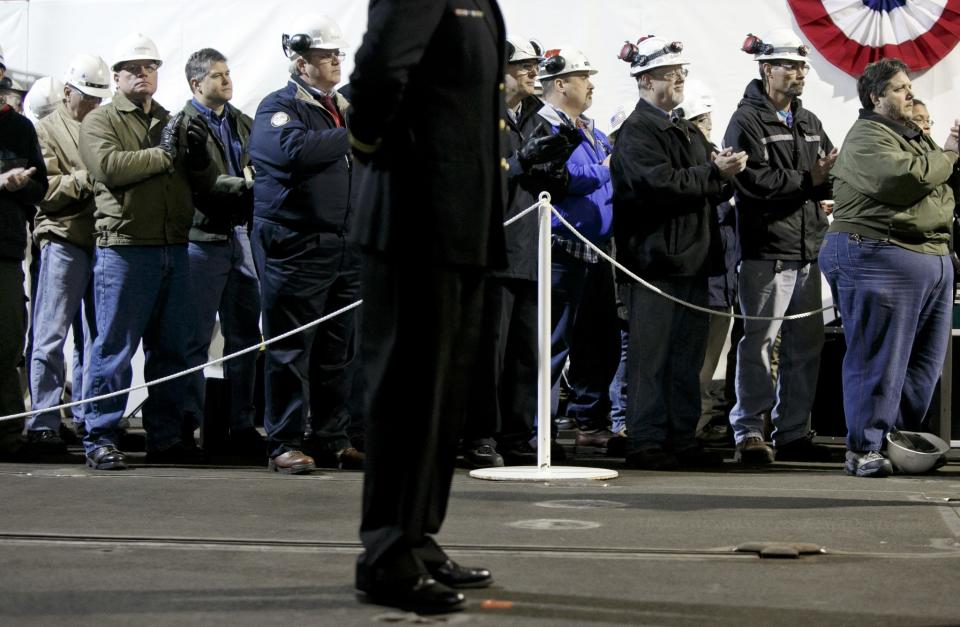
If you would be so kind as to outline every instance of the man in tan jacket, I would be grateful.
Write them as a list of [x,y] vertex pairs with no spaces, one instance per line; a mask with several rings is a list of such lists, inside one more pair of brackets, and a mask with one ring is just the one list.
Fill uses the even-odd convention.
[[[83,307],[83,325],[73,324],[74,348],[73,394],[75,399],[81,398],[83,354],[89,351],[96,330],[93,309],[94,198],[92,182],[80,158],[78,148],[80,125],[88,113],[99,106],[102,98],[109,97],[110,74],[106,63],[98,56],[81,54],[70,61],[60,101],[55,110],[37,123],[37,133],[47,171],[49,188],[38,208],[34,235],[40,248],[40,274],[33,306],[31,377],[30,383],[32,407],[35,411],[60,404],[64,386],[65,368],[63,349],[67,331]],[[52,411],[34,415],[27,424],[27,443],[30,455],[66,453],[65,445],[59,435],[60,413]],[[82,411],[79,406],[74,412],[74,420],[82,423]]]
[[[186,369],[186,341],[192,331],[187,244],[193,213],[191,190],[207,191],[216,179],[206,147],[207,131],[203,123],[181,125],[182,114],[173,117],[153,99],[162,62],[153,41],[138,33],[120,41],[112,61],[113,78],[118,87],[110,103],[88,114],[81,126],[79,145],[81,159],[94,179],[96,244],[98,248],[94,270],[97,335],[89,358],[83,396],[89,398],[127,388],[131,380],[131,360],[142,338],[145,356],[144,375],[148,382]],[[146,439],[148,463],[189,463],[199,461],[199,449],[181,442],[182,402],[185,380],[181,378],[151,388],[142,410]],[[85,405],[84,418],[87,432],[83,440],[89,467],[103,470],[126,468],[127,458],[116,446],[127,398],[126,394]]]

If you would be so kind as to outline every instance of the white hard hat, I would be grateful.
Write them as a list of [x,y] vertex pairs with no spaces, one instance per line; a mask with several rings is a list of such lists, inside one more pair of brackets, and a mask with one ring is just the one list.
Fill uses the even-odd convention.
[[542,47],[537,41],[520,37],[507,37],[508,63],[517,63],[525,61],[534,60],[538,62],[543,59],[542,52]]
[[120,40],[115,47],[113,56],[111,62],[111,69],[116,71],[119,65],[127,61],[146,60],[151,60],[156,62],[158,66],[162,64],[162,60],[155,44],[151,39],[140,33],[134,33]]
[[893,430],[887,434],[886,439],[888,443],[887,454],[890,460],[899,472],[911,474],[926,472],[934,468],[943,461],[944,456],[950,449],[950,445],[940,438],[929,433]]
[[299,20],[299,24],[304,24],[308,26],[297,28],[282,35],[282,46],[287,57],[291,59],[311,49],[336,50],[347,47],[347,43],[343,38],[342,32],[338,24],[330,17],[322,15]]
[[809,49],[791,29],[779,29],[768,33],[762,38],[752,34],[748,34],[742,46],[743,51],[754,55],[754,61],[781,60],[806,61],[809,54]]
[[83,53],[72,58],[64,77],[64,82],[88,96],[103,98],[108,98],[112,95],[109,89],[110,83],[110,72],[105,61],[99,56]]
[[686,119],[691,120],[696,117],[702,115],[712,112],[714,105],[714,100],[712,95],[706,85],[695,79],[688,79],[685,84],[684,91],[684,99],[680,105],[675,110]]
[[1,45],[0,47],[0,67],[3,67],[4,70],[6,70],[6,66],[4,57],[4,53]]
[[562,46],[559,48],[548,50],[543,53],[543,58],[540,62],[539,72],[537,78],[539,80],[580,72],[586,72],[590,75],[598,74],[598,70],[593,69],[588,59],[581,50],[568,46]]
[[42,119],[54,111],[63,98],[63,83],[55,78],[47,76],[35,81],[25,96],[23,105],[26,116],[35,122]]
[[611,117],[610,122],[610,129],[607,135],[612,135],[617,132],[636,107],[636,103],[621,103]]
[[620,59],[631,64],[630,75],[635,76],[658,67],[677,65],[686,65],[690,63],[683,54],[683,43],[678,41],[671,41],[651,35],[639,38],[636,44],[626,42],[618,55]]

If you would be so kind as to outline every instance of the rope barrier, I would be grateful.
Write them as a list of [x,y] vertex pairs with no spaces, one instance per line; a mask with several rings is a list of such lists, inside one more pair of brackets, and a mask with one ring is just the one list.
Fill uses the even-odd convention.
[[87,399],[84,399],[47,408],[39,409],[0,417],[0,422],[73,407],[83,404],[96,402],[124,395],[130,392],[148,388],[163,383],[200,371],[209,366],[221,363],[253,351],[257,351],[267,346],[327,321],[360,306],[363,300],[359,300],[344,307],[313,321],[265,341],[198,366],[187,369],[158,379],[125,389]]
[[667,299],[682,306],[711,315],[745,320],[762,321],[774,321],[778,320],[785,321],[796,320],[812,316],[832,309],[832,307],[825,307],[815,310],[790,315],[769,317],[738,314],[704,307],[684,301],[667,293],[646,281],[625,267],[603,251],[575,229],[554,207],[550,206],[553,215],[572,233],[601,257],[626,275],[646,288]]
[[[0,417],[0,422],[27,417],[42,413],[57,411],[78,406],[87,403],[96,402],[119,396],[167,382],[202,370],[209,366],[216,365],[250,352],[258,350],[324,322],[359,306],[363,300],[359,300],[325,316],[266,341],[186,370],[152,381],[125,389],[87,399],[83,399],[46,408],[32,410]],[[539,201],[504,222],[504,227],[512,224],[542,206]]]
[[[125,389],[87,399],[83,399],[51,407],[32,410],[0,417],[0,422],[27,417],[46,412],[58,411],[88,403],[98,402],[164,383],[202,370],[209,366],[216,365],[245,354],[263,349],[267,346],[320,324],[360,306],[361,299],[334,312],[263,342],[168,376]],[[703,307],[682,300],[666,293],[629,270],[612,258],[575,229],[548,201],[542,199],[504,222],[504,227],[509,226],[542,206],[548,208],[567,229],[600,256],[629,277],[648,289],[677,304],[711,315],[748,320],[767,321],[782,320],[787,321],[805,318],[832,309],[827,307],[812,311],[780,317],[747,316]]]

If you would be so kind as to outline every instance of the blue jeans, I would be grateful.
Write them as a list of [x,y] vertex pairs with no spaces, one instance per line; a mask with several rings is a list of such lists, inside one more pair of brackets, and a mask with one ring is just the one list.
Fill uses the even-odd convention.
[[[73,400],[82,399],[83,374],[82,355],[89,354],[96,332],[93,291],[93,254],[71,243],[52,240],[42,244],[38,286],[33,305],[31,366],[30,370],[32,409],[36,410],[60,405],[62,397],[66,370],[63,349],[68,329],[73,324],[74,343]],[[61,420],[59,410],[34,415],[27,423],[27,429],[33,431],[48,430],[59,431]],[[82,406],[77,406],[73,411],[75,421],[82,421]],[[82,308],[83,316],[82,328],[74,324]],[[77,343],[84,347],[77,356]]]
[[551,321],[552,325],[551,344],[551,384],[555,387],[558,382],[572,345],[575,319],[579,308],[590,264],[575,258],[558,247],[553,247],[551,254],[552,259],[551,270]]
[[[147,382],[186,369],[187,339],[192,332],[193,321],[187,245],[163,246],[117,246],[97,249],[94,273],[95,306],[98,335],[94,341],[84,382],[84,397],[89,398],[129,387],[132,378],[131,361],[142,338],[145,358],[144,375]],[[187,378],[182,377],[150,388],[143,410],[143,424],[146,431],[148,451],[160,451],[179,442],[182,422],[182,405]],[[87,430],[83,445],[88,453],[100,446],[116,445],[128,395],[86,404],[84,416]]]
[[886,433],[894,426],[910,430],[919,429],[928,410],[945,357],[952,324],[953,270],[949,257],[917,253],[886,242],[844,233],[828,233],[819,254],[820,264],[829,283],[842,318],[846,348],[843,363],[843,395],[847,429],[847,445],[850,450],[860,452],[880,450]]
[[610,419],[611,423],[610,430],[617,434],[626,428],[626,415],[628,382],[627,373],[627,365],[629,341],[629,331],[621,327],[620,334],[621,347],[619,364],[609,388],[609,395],[611,404]]
[[[216,319],[218,313],[224,342],[224,354],[229,354],[257,344],[262,340],[259,326],[260,310],[259,284],[253,260],[249,238],[245,226],[236,226],[232,231],[228,240],[221,242],[190,242],[188,246],[191,282],[195,307],[195,323],[194,332],[188,343],[187,362],[191,368],[206,362]],[[224,374],[230,389],[230,427],[234,430],[253,428],[255,413],[254,398],[256,375],[257,350],[223,363]],[[201,370],[189,377],[184,413],[199,421],[204,414],[205,378]]]
[[[738,400],[729,417],[737,444],[752,436],[763,437],[763,412],[770,410],[774,427],[773,440],[780,446],[804,437],[809,433],[810,412],[813,404],[824,337],[822,313],[789,321],[765,321],[745,320],[743,336],[737,348],[736,392]],[[819,309],[822,305],[820,270],[816,262],[761,260],[742,260],[739,274],[739,297],[741,313],[753,316],[778,317]],[[781,338],[777,382],[773,382],[771,364],[774,343],[778,334]]]
[[[314,436],[322,448],[335,452],[349,447],[347,400],[351,386],[351,363],[356,355],[356,311],[352,310],[324,323],[305,330],[268,347],[265,362],[265,427],[272,457],[301,448],[308,415]],[[360,274],[359,248],[342,237],[332,233],[302,232],[255,218],[252,235],[253,254],[260,280],[264,335],[268,340],[359,300]]]
[[[709,316],[672,302],[638,284],[630,283],[629,288],[629,342],[627,372],[628,384],[626,425],[630,451],[665,445],[676,451],[696,446],[695,433],[700,415],[699,373],[704,359],[708,334]],[[692,304],[706,306],[708,291],[706,277],[677,277],[648,281],[665,292]]]

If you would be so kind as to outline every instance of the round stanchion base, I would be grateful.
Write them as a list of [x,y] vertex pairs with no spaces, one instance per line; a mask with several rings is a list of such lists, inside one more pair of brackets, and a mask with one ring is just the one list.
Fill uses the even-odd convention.
[[469,474],[472,478],[493,481],[527,481],[534,482],[541,481],[608,480],[618,478],[619,472],[612,470],[599,468],[585,467],[553,466],[542,469],[538,466],[507,466],[472,470]]

